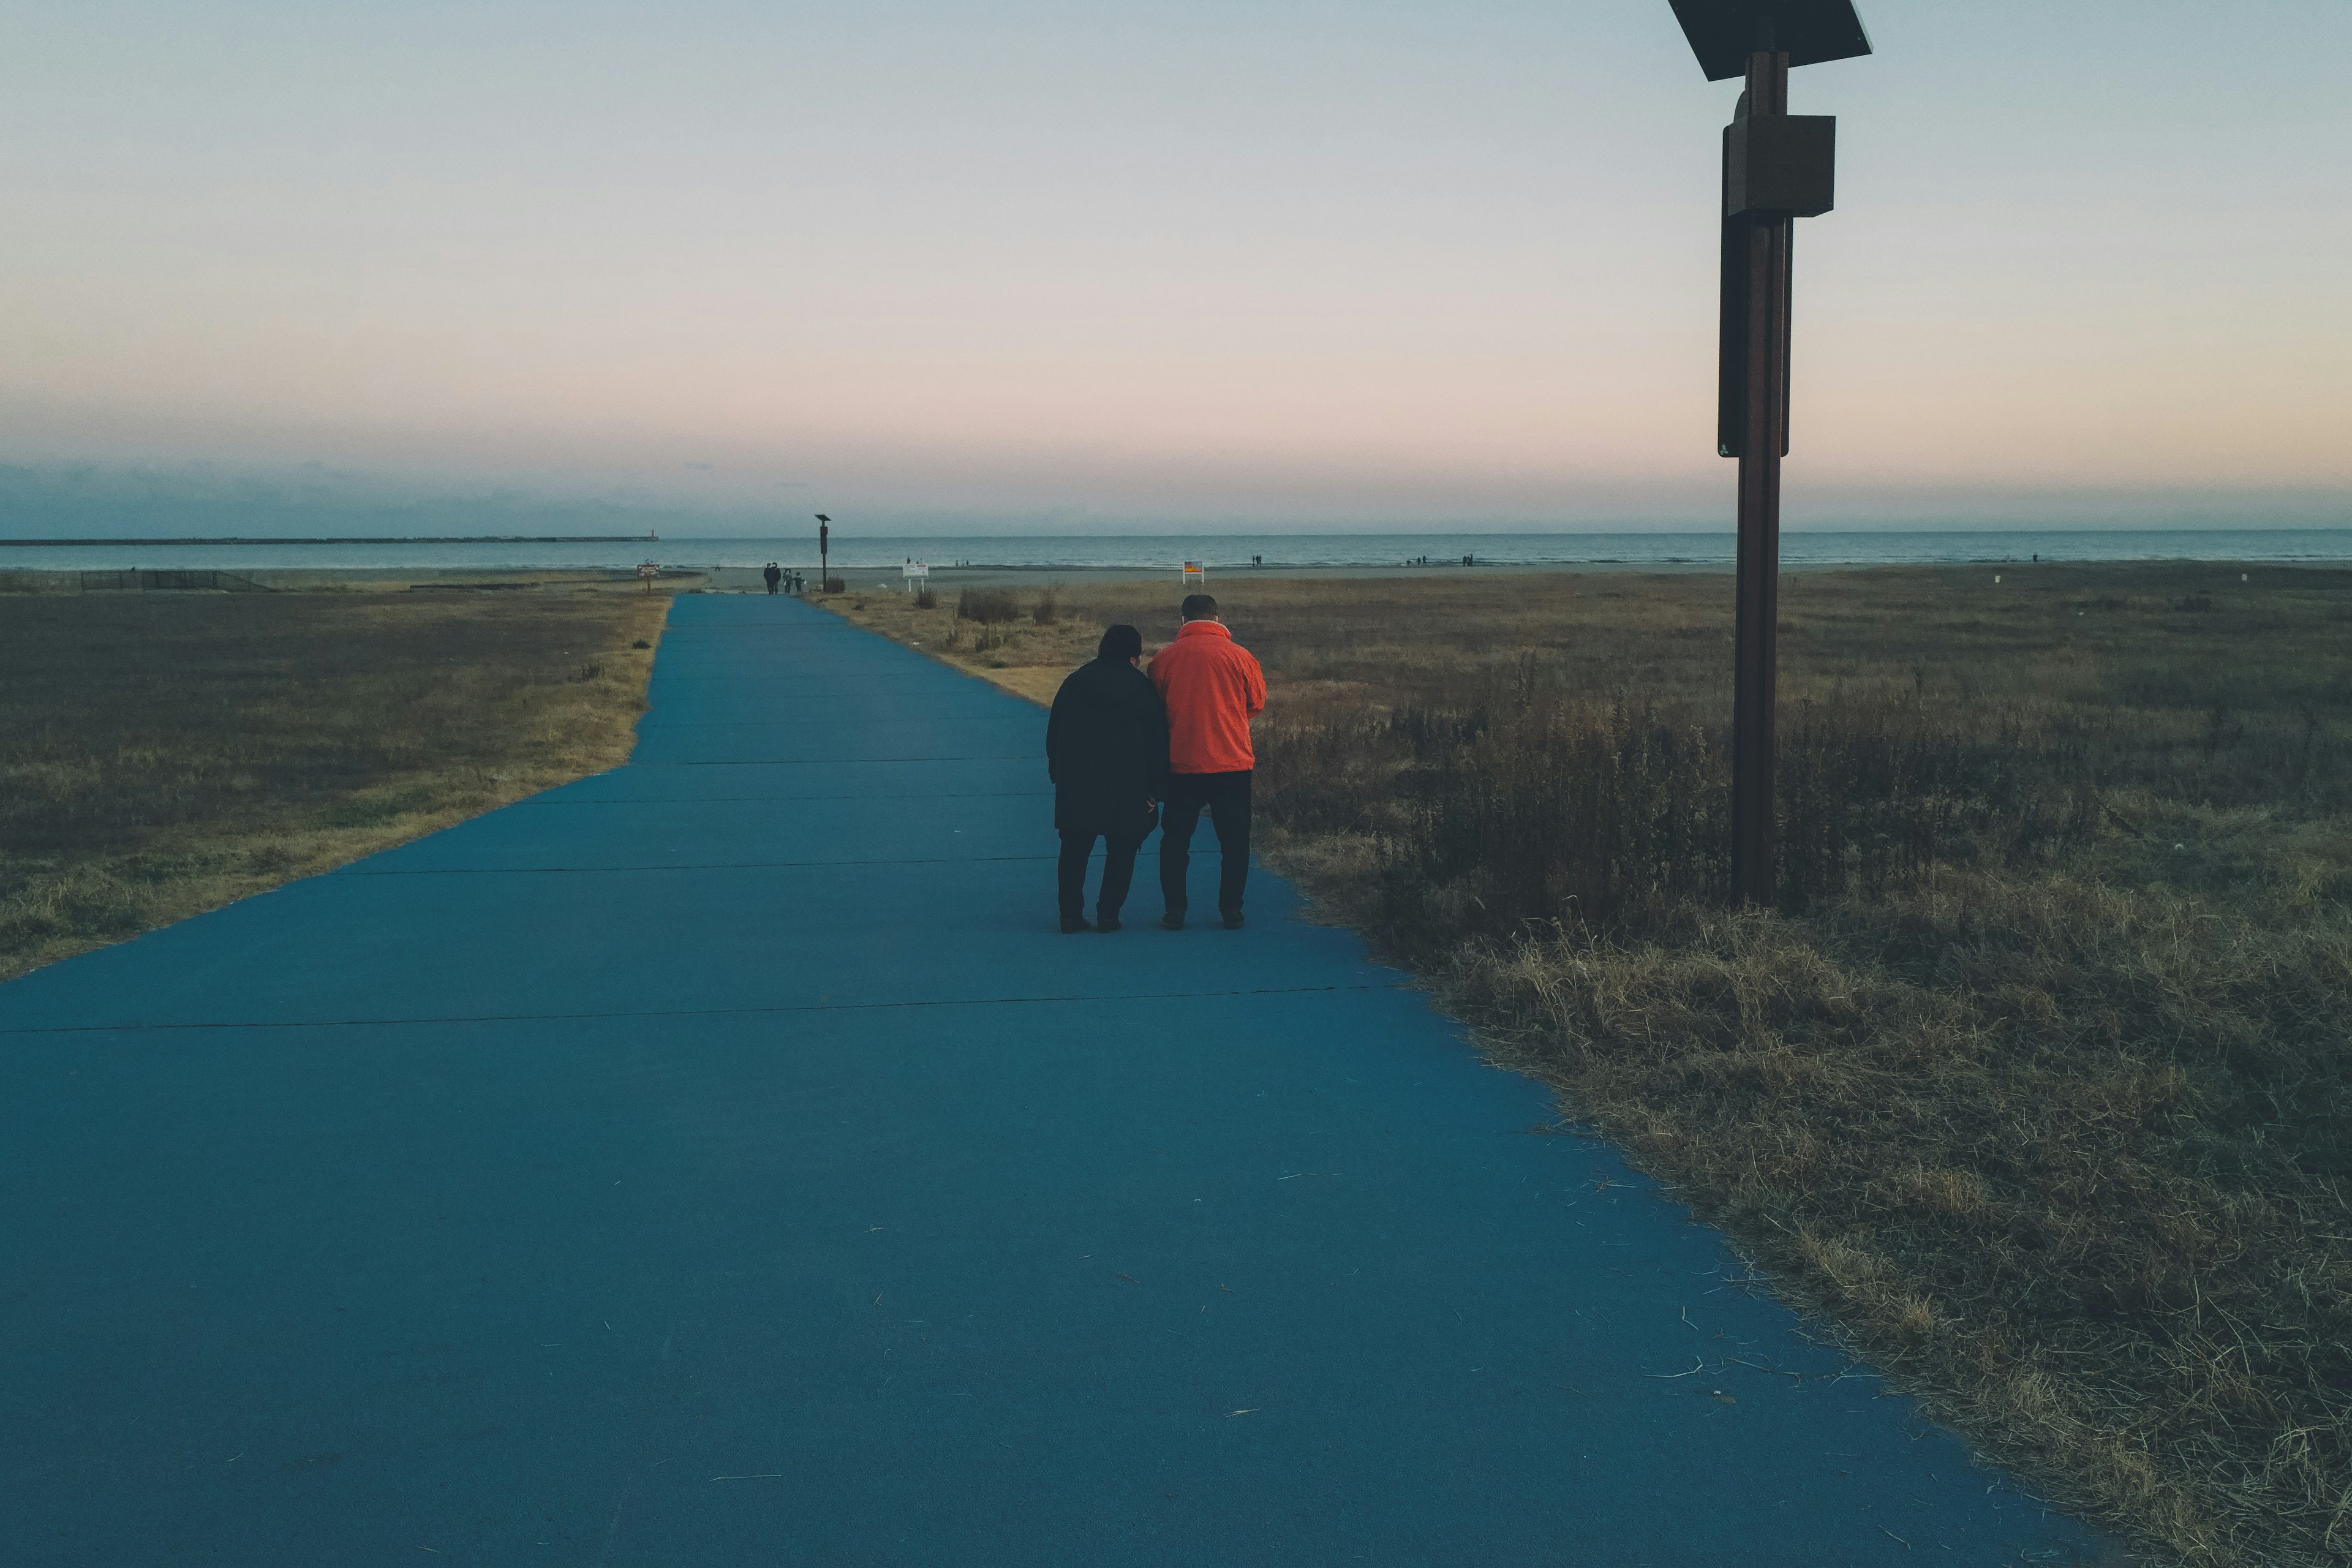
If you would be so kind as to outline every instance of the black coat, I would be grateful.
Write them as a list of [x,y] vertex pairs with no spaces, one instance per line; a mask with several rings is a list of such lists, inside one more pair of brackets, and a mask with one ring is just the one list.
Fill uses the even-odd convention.
[[1147,801],[1160,793],[1168,771],[1168,732],[1164,704],[1148,677],[1123,659],[1097,658],[1066,677],[1053,702],[1046,740],[1049,777],[1055,785],[1055,826],[1065,832],[1138,837],[1148,831],[1152,818]]

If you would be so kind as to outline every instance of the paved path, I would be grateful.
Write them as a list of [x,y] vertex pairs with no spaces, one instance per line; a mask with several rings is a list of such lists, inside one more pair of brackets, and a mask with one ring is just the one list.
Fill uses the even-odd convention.
[[1038,711],[788,599],[679,600],[632,763],[376,858],[0,987],[0,1560],[12,1564],[1985,1564],[2070,1560],[2088,1542],[1797,1332],[1788,1313],[1730,1287],[1730,1258],[1599,1145],[1538,1131],[1555,1114],[1537,1087],[1492,1069],[1349,935],[1295,921],[1290,889],[1261,876],[1245,932],[1135,925],[1114,938],[1055,932]]

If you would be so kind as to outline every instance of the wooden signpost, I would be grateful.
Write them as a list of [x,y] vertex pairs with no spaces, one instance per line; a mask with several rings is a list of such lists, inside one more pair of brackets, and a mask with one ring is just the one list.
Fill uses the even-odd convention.
[[1745,76],[1746,87],[1723,140],[1717,453],[1738,459],[1737,602],[1731,885],[1737,898],[1766,903],[1775,897],[1774,796],[1777,590],[1781,458],[1788,452],[1793,221],[1828,212],[1833,206],[1835,119],[1787,113],[1790,68],[1869,54],[1870,45],[1850,0],[1669,0],[1708,80]]

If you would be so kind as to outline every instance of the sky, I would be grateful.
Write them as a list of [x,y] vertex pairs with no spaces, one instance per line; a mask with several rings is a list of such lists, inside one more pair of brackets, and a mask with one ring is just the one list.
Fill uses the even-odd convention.
[[[173,494],[451,498],[679,513],[732,529],[824,510],[885,529],[1157,528],[1171,523],[1727,527],[1734,466],[1713,454],[1717,145],[1738,84],[1705,82],[1664,3],[1011,0],[616,4],[79,0],[0,12],[0,534],[167,524]],[[1858,1],[1877,53],[1793,72],[1792,109],[1839,116],[1838,210],[1799,226],[1790,525],[1982,521],[2352,525],[2352,193],[2350,189],[2352,6],[2339,0]],[[143,496],[138,508],[73,511],[71,496]]]

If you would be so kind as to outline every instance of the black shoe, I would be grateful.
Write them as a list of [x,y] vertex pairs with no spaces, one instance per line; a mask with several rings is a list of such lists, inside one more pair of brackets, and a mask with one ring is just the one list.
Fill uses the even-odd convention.
[[1186,918],[1183,910],[1170,910],[1161,917],[1160,923],[1164,929],[1174,931],[1182,930]]
[[1094,929],[1083,917],[1064,916],[1061,920],[1060,929],[1063,934],[1071,934],[1088,931]]
[[1222,922],[1224,930],[1239,930],[1244,925],[1244,915],[1239,910],[1224,912],[1222,916]]
[[1108,933],[1117,931],[1122,929],[1120,921],[1114,915],[1098,915],[1094,929],[1098,932]]

